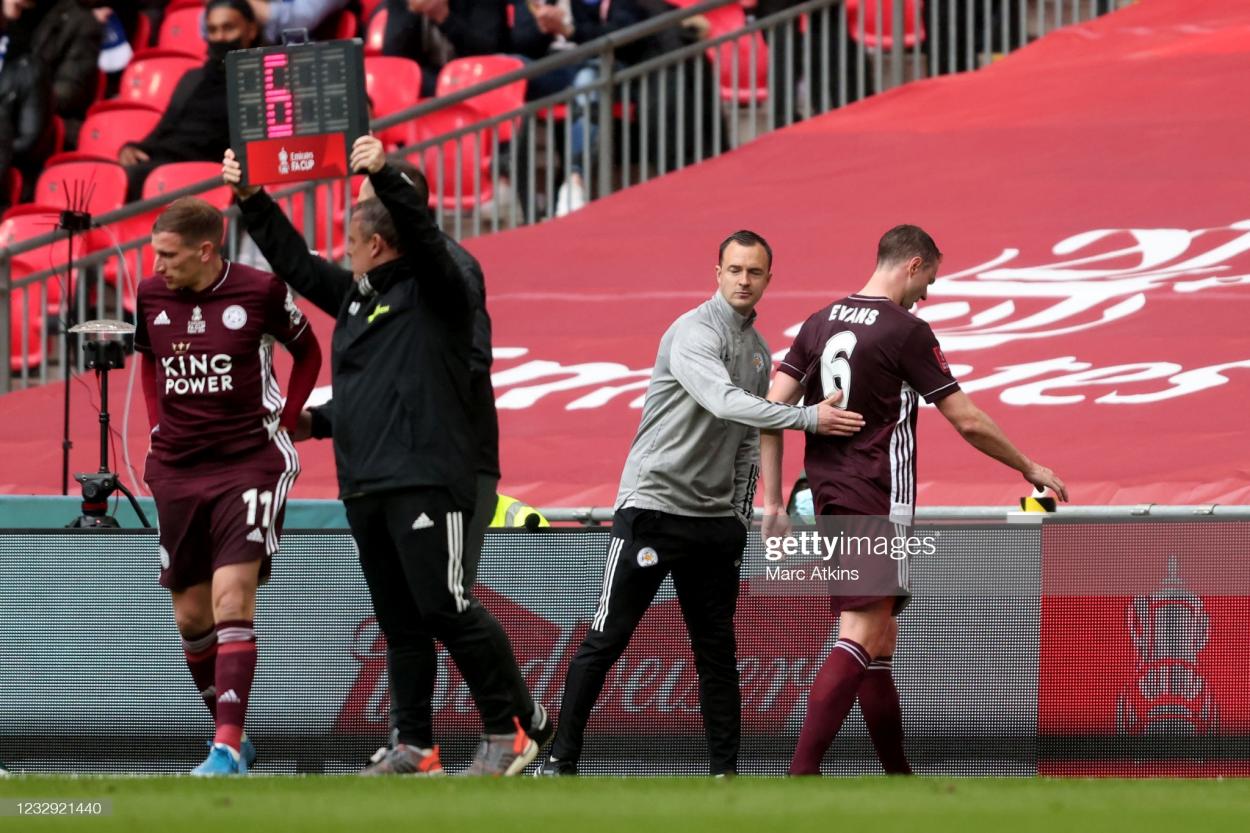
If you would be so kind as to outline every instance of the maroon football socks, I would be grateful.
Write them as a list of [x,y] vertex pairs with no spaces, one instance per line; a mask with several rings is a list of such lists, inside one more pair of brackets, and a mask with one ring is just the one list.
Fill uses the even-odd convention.
[[858,691],[860,708],[876,752],[885,772],[889,774],[912,774],[903,746],[904,733],[899,695],[892,676],[892,656],[884,656],[873,660],[868,666]]
[[216,698],[216,733],[213,743],[223,743],[239,752],[248,700],[253,682],[257,659],[256,642],[252,621],[232,620],[217,623],[217,637],[218,641],[215,678]]
[[216,627],[201,634],[182,638],[182,645],[186,661],[196,687],[211,715],[216,719],[216,689],[215,684],[217,649],[218,648]]
[[808,696],[807,713],[789,770],[789,775],[819,775],[821,761],[853,705],[871,659],[862,646],[850,639],[839,639],[834,645],[814,681]]

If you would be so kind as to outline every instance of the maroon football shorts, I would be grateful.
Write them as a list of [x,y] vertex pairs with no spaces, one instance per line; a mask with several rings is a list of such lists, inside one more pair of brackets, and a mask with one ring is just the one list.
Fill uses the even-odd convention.
[[242,456],[181,467],[163,466],[149,460],[146,478],[157,507],[160,548],[160,585],[177,592],[211,580],[214,571],[224,565],[261,561],[260,579],[263,584],[270,576],[272,556],[276,553],[281,532],[286,498],[299,472],[298,455],[284,433],[261,450]]
[[884,599],[894,599],[893,615],[897,616],[911,602],[910,569],[912,557],[908,557],[904,548],[910,527],[890,521],[888,517],[862,514],[854,510],[826,504],[817,514],[817,530],[826,540],[838,540],[837,548],[829,563],[836,568],[836,577],[829,580],[830,608],[835,617],[845,610],[860,610]]

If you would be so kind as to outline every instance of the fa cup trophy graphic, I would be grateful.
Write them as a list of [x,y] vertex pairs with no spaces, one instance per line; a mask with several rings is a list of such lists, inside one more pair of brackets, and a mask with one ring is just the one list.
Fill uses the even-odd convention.
[[1135,678],[1122,689],[1117,700],[1116,729],[1120,735],[1136,736],[1197,737],[1216,734],[1218,730],[1218,707],[1198,668],[1197,655],[1208,645],[1209,621],[1201,598],[1185,587],[1180,576],[1177,557],[1169,556],[1166,576],[1158,590],[1148,596],[1135,596],[1126,611],[1128,630],[1138,656]]

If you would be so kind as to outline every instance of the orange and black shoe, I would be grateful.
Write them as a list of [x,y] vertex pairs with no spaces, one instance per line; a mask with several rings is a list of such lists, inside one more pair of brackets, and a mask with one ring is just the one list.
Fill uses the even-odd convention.
[[371,758],[371,763],[364,768],[360,774],[366,776],[395,775],[408,775],[422,777],[442,776],[445,774],[439,758],[439,747],[435,744],[430,750],[398,743],[393,746],[380,748]]
[[520,721],[514,717],[513,721],[517,731],[510,734],[487,734],[483,735],[473,761],[464,774],[470,776],[506,777],[520,774],[537,755],[539,750],[538,744],[521,728]]

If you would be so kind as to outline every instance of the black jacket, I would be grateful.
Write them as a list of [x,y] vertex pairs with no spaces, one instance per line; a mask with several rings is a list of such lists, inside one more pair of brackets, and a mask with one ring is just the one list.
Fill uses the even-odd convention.
[[[0,72],[0,117],[7,121],[8,144],[0,153],[10,163],[21,167],[26,178],[37,176],[42,162],[52,150],[52,130],[49,83],[39,60],[30,53],[14,55],[11,49]],[[32,181],[26,183],[28,193],[33,185]]]
[[174,90],[169,106],[151,132],[140,142],[130,143],[148,154],[153,164],[184,161],[219,161],[230,144],[226,92],[226,75],[223,62],[208,59],[204,65],[185,74]]
[[65,120],[69,146],[75,146],[78,129],[95,97],[98,80],[98,62],[103,35],[103,27],[84,0],[60,0],[49,8],[33,32],[33,50],[43,61],[50,76],[53,110]]
[[241,203],[243,223],[278,276],[318,307],[337,316],[331,358],[334,401],[314,412],[313,436],[333,436],[341,498],[418,486],[445,486],[465,507],[473,505],[475,471],[498,473],[498,430],[490,379],[490,323],[484,307],[484,284],[475,259],[440,232],[408,181],[390,166],[370,178],[406,243],[405,256],[368,274],[376,295],[362,295],[349,271],[309,253],[306,243],[272,199],[263,191]]

